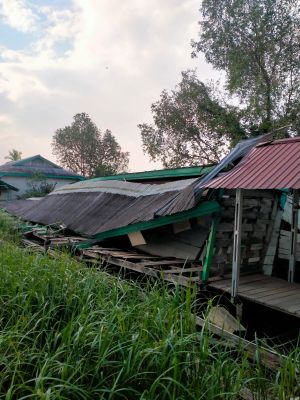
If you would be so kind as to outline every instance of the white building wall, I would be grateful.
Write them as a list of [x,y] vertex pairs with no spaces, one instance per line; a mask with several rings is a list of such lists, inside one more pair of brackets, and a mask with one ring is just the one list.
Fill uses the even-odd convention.
[[2,201],[6,201],[11,199],[13,195],[13,191],[9,190],[7,190],[4,188],[0,186],[0,202]]
[[[30,182],[31,182],[29,177],[6,176],[2,177],[1,176],[1,180],[19,189],[19,191],[14,191],[10,190],[9,192],[10,198],[11,200],[16,199],[25,192],[30,189]],[[55,189],[60,188],[63,186],[76,182],[76,180],[68,179],[59,179],[47,178],[47,183],[54,184],[55,184]],[[7,195],[5,191],[1,191],[0,200],[0,201],[5,200],[7,200]]]

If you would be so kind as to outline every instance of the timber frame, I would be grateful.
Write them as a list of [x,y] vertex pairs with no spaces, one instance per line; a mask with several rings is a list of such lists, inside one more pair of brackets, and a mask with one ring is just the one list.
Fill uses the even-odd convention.
[[[240,188],[236,189],[235,212],[234,226],[233,247],[232,273],[231,292],[231,299],[234,304],[238,295],[241,263],[241,245],[242,229],[243,207],[243,194],[244,190]],[[292,196],[291,226],[291,235],[289,259],[288,278],[288,282],[294,283],[294,277],[296,261],[297,249],[298,220],[299,202],[299,191],[296,189],[291,190]]]

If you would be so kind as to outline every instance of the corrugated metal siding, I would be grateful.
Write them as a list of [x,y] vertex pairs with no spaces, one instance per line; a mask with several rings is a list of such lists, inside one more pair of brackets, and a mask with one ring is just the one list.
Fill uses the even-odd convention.
[[300,189],[300,138],[292,138],[275,141],[271,143],[260,145],[255,148],[234,168],[229,172],[215,179],[204,187],[234,189],[238,188],[247,189],[280,189],[287,188]]

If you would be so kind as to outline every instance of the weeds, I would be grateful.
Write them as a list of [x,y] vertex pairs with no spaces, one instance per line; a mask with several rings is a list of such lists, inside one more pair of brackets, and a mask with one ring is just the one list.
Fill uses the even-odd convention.
[[16,219],[11,216],[0,208],[0,240],[12,241],[16,243],[18,243],[20,238],[20,235],[18,231]]
[[[95,270],[86,268],[64,253],[60,258],[52,259],[45,255],[31,253],[8,243],[3,243],[0,248],[0,398],[6,400],[19,399],[142,399],[146,400],[195,399],[239,399],[241,389],[247,388],[256,399],[288,399],[299,394],[296,359],[299,364],[299,348],[295,349],[281,369],[272,374],[258,363],[251,364],[242,348],[238,350],[219,344],[206,329],[198,332],[193,315],[196,300],[195,291],[176,288],[171,292],[166,286],[151,282],[142,288],[136,283],[129,283]],[[5,225],[0,218],[1,227]]]

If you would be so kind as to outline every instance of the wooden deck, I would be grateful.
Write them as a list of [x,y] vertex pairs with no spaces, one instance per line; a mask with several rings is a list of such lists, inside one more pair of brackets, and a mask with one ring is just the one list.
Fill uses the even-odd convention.
[[[300,284],[296,283],[290,283],[284,280],[260,274],[255,275],[241,276],[239,285],[238,296],[251,301],[280,311],[286,313],[291,314],[300,318]],[[231,293],[231,278],[228,278],[217,281],[209,282],[208,286],[214,289],[218,289],[226,293]]]

